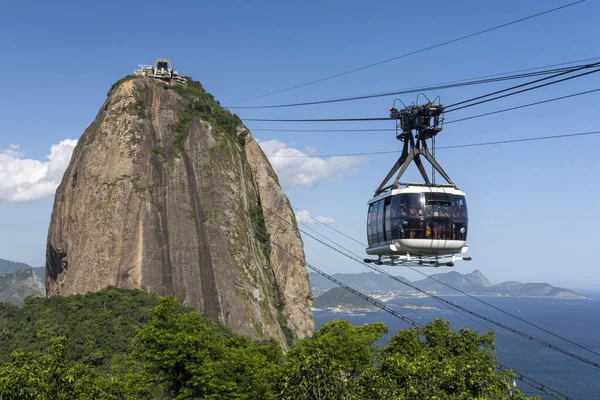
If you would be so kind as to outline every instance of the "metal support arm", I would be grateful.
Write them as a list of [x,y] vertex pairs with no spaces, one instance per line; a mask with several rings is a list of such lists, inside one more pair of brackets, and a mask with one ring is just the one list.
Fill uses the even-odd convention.
[[[388,173],[375,192],[375,196],[389,189],[397,188],[399,184],[400,179],[410,164],[414,161],[426,185],[432,185],[431,181],[422,162],[421,156],[423,156],[433,167],[450,185],[454,186],[453,182],[430,152],[427,146],[426,139],[430,139],[442,130],[439,116],[443,110],[443,106],[434,107],[431,103],[425,106],[412,106],[401,111],[391,108],[391,117],[399,120],[396,129],[401,128],[403,133],[397,135],[398,139],[403,141],[403,147],[401,155],[392,168]],[[428,124],[422,124],[424,116],[433,115],[433,118],[427,118]],[[397,172],[396,177],[392,184],[387,186],[386,185]],[[413,130],[417,131],[416,135],[413,134]],[[434,125],[430,125],[432,120]]]

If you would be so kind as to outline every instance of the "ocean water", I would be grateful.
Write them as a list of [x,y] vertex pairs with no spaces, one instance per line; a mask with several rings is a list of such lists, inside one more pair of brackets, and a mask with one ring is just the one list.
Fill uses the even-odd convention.
[[[454,330],[466,326],[482,332],[489,329],[494,330],[497,347],[495,353],[500,363],[574,399],[593,400],[600,399],[600,369],[563,354],[472,316],[466,317],[429,298],[396,299],[389,302],[390,305],[417,304],[436,307],[436,310],[422,310],[406,309],[394,307],[396,311],[420,323],[424,324],[437,317],[450,321]],[[596,352],[600,354],[600,292],[585,294],[593,297],[587,300],[573,300],[485,297],[481,299],[503,310],[507,311]],[[526,324],[465,296],[441,296],[446,299],[471,310],[600,364],[600,356],[596,355]],[[399,329],[405,329],[409,325],[385,311],[349,314],[315,310],[314,315],[317,329],[325,322],[335,319],[344,319],[356,326],[379,321],[384,322],[393,336]],[[517,380],[518,389],[529,395],[539,395],[544,399],[551,399],[551,397],[534,389]]]

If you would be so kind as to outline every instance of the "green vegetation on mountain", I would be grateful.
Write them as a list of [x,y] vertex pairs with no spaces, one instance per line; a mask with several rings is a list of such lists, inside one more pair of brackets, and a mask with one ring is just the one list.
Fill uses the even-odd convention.
[[127,354],[135,349],[131,340],[150,318],[150,310],[157,305],[159,299],[139,291],[133,291],[111,288],[99,292],[64,297],[58,296],[47,298],[28,298],[21,309],[10,304],[0,303],[0,358],[7,356],[13,351],[18,349],[39,354],[49,348],[51,339],[58,337],[65,337],[69,338],[65,353],[75,361],[87,363],[100,368],[120,363]]
[[107,97],[111,95],[121,84],[127,81],[140,78],[139,76],[133,75],[128,75],[124,77],[115,82],[111,87],[107,93]]
[[375,307],[373,304],[341,287],[337,287],[332,289],[331,289],[315,298],[313,303],[313,307],[318,308],[329,308],[336,307],[351,308],[370,309]]
[[43,299],[29,298],[21,309],[9,304],[0,304],[0,399],[195,399],[426,399],[525,399],[518,390],[511,396],[509,390],[510,374],[498,371],[493,353],[494,341],[492,332],[481,335],[469,329],[453,332],[448,323],[437,319],[422,329],[409,329],[398,332],[386,346],[374,345],[388,330],[381,322],[355,327],[346,321],[332,321],[325,324],[310,338],[300,340],[284,355],[276,341],[253,341],[186,308],[171,297],[160,298],[137,291],[108,288],[100,292]]
[[263,252],[267,260],[268,260],[271,254],[271,249],[270,234],[266,227],[263,211],[261,205],[257,203],[257,205],[250,206],[249,211],[252,224],[257,240],[262,244],[263,248]]
[[231,113],[222,107],[212,94],[208,93],[199,81],[195,81],[190,77],[186,77],[188,83],[184,84],[176,84],[172,86],[165,86],[176,92],[188,102],[190,108],[185,108],[180,111],[179,119],[179,123],[175,128],[176,134],[174,140],[174,147],[177,151],[182,152],[184,147],[183,145],[187,136],[187,130],[189,125],[195,117],[207,122],[217,129],[228,135],[231,139],[238,140],[237,135],[237,127],[243,123],[237,115]]

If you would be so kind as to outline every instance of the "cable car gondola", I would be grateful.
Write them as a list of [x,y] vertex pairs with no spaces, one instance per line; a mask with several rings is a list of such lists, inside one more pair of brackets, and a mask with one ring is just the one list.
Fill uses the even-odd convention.
[[[459,190],[435,159],[434,154],[430,153],[427,144],[428,139],[432,139],[432,147],[435,152],[435,136],[442,130],[443,116],[443,105],[429,102],[425,105],[412,104],[400,110],[391,107],[391,118],[396,119],[396,137],[404,143],[401,156],[376,191],[374,197],[368,202],[367,231],[368,243],[367,254],[377,256],[376,260],[366,258],[364,262],[393,265],[440,266],[453,266],[457,259],[456,255],[465,253],[468,248],[466,243],[468,226],[468,212],[465,192]],[[401,183],[400,178],[413,161],[424,179],[424,183]],[[431,181],[423,165],[421,157],[425,158],[433,167]],[[448,184],[435,184],[435,170],[445,179]],[[398,170],[397,176],[391,185],[386,184]],[[459,259],[470,260],[462,255]]]

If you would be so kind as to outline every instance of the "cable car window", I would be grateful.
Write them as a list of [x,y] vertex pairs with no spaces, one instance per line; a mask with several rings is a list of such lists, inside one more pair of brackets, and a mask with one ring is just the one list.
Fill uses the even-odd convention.
[[453,215],[452,213],[453,218],[466,219],[464,220],[468,219],[468,212],[467,207],[466,200],[465,196],[453,195]]
[[370,231],[370,243],[373,247],[374,246],[376,245],[378,241],[377,236],[377,202],[371,204],[371,210]]
[[387,197],[384,201],[384,223],[385,241],[388,242],[392,240],[392,236],[391,215],[391,208],[392,210],[391,203],[392,197]]
[[372,215],[373,217],[374,204],[370,204],[369,207],[367,219],[367,236],[369,247],[371,247],[373,243],[372,230]]
[[401,230],[403,239],[422,239],[424,234],[423,223],[423,204],[421,194],[417,193],[410,193],[408,194],[404,194],[397,196],[400,198],[399,219],[400,230]]
[[444,193],[425,193],[426,211],[426,216],[443,217],[447,217],[451,215],[452,200],[451,195]]
[[383,219],[384,215],[383,216],[384,207],[383,200],[379,200],[377,203],[377,232],[377,240],[379,244],[383,244],[385,242],[384,233]]
[[425,234],[426,238],[445,240],[451,238],[451,222],[450,218],[452,214],[452,195],[445,193],[425,193],[425,207],[426,225]]
[[423,203],[422,199],[421,194],[417,193],[412,194],[405,194],[401,196],[405,201],[407,212],[409,217],[419,217],[423,216]]
[[466,200],[465,196],[453,195],[452,220],[452,240],[460,240],[465,241],[467,237],[468,219],[468,213]]
[[[392,240],[399,239],[403,238],[401,231],[403,228],[400,223],[402,218],[400,216],[403,211],[400,195],[396,195],[391,198],[390,211],[390,220],[391,238]],[[406,216],[406,212],[404,210],[404,217]]]
[[467,225],[466,221],[453,221],[452,228],[452,235],[451,239],[454,240],[458,240],[465,241],[467,232],[466,233]]

